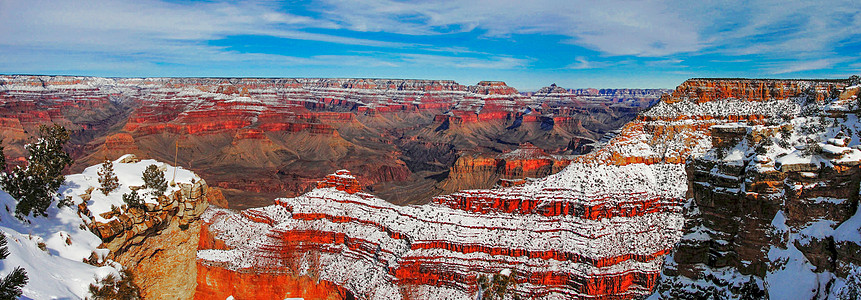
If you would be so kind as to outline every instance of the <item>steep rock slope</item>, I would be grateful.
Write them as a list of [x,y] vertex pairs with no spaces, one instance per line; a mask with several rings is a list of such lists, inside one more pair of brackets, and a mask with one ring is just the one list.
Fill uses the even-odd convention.
[[[194,262],[200,229],[199,217],[211,203],[223,202],[220,192],[209,188],[206,182],[194,173],[182,168],[175,168],[154,160],[141,160],[132,155],[124,155],[114,162],[120,184],[119,188],[106,196],[94,188],[100,186],[98,182],[98,166],[88,167],[82,173],[66,176],[70,184],[59,191],[75,203],[77,216],[84,222],[82,228],[87,228],[101,240],[98,251],[83,261],[99,266],[107,262],[116,262],[131,270],[143,297],[157,299],[190,299],[196,284],[194,279],[196,270]],[[165,194],[156,197],[151,194],[152,189],[144,187],[142,172],[149,165],[157,165],[175,185],[169,186]],[[142,208],[126,206],[121,196],[135,189],[145,202]]]
[[[23,290],[25,299],[83,299],[89,297],[88,286],[111,274],[118,276],[121,269],[131,269],[144,297],[158,299],[191,299],[196,284],[194,260],[199,239],[200,225],[196,220],[207,207],[210,200],[218,200],[218,193],[209,194],[205,181],[187,170],[177,169],[153,160],[140,161],[129,154],[114,161],[114,171],[118,179],[118,189],[106,195],[94,188],[102,186],[98,183],[100,165],[88,167],[81,174],[66,175],[66,182],[59,188],[60,198],[70,201],[71,205],[59,206],[56,201],[49,206],[46,217],[26,217],[21,221],[13,214],[17,201],[4,191],[0,191],[0,203],[4,208],[0,214],[0,234],[5,234],[9,243],[10,256],[0,264],[0,271],[4,275],[17,266],[24,267],[30,280]],[[141,172],[151,163],[177,172],[176,186],[168,188],[167,194],[156,199],[150,198],[151,189],[142,188]],[[122,195],[133,189],[139,190],[146,202],[143,209],[130,208],[123,204]]]
[[[785,108],[779,112],[780,117],[753,122],[711,127],[712,137],[715,148],[695,158],[686,165],[690,188],[689,220],[685,227],[685,234],[672,256],[668,257],[659,295],[667,297],[757,298],[767,296],[773,299],[848,299],[857,297],[861,287],[858,273],[861,262],[861,217],[858,212],[861,153],[859,149],[859,88],[834,84],[830,87],[818,83],[795,82],[796,90],[808,90],[804,93],[772,93]],[[747,94],[757,98],[757,93]]]
[[[300,197],[276,200],[276,205],[237,213],[215,209],[204,214],[208,241],[198,254],[198,264],[219,272],[280,274],[311,276],[347,289],[361,298],[381,299],[416,298],[472,299],[480,291],[479,278],[484,275],[507,274],[517,283],[505,297],[551,298],[570,297],[608,299],[640,297],[651,293],[657,282],[665,258],[682,235],[682,207],[690,190],[685,165],[690,157],[707,157],[712,145],[712,132],[717,146],[739,140],[732,135],[731,125],[742,120],[761,127],[768,120],[780,119],[797,107],[792,97],[802,95],[808,87],[821,90],[842,87],[841,83],[824,81],[716,80],[709,92],[688,94],[689,86],[701,84],[699,78],[681,85],[676,92],[607,139],[602,139],[603,146],[595,152],[574,158],[570,165],[558,173],[514,187],[488,190],[468,190],[434,198],[430,205],[395,207],[376,197],[346,187],[357,184],[350,176],[334,176],[343,180],[342,186],[327,183]],[[227,296],[206,288],[206,278],[199,278],[198,297]],[[783,90],[784,97],[747,97],[772,90]],[[722,95],[704,102],[698,95]],[[492,160],[471,165],[494,165]]]
[[[546,298],[571,297],[604,299],[633,298],[650,294],[658,279],[663,261],[682,234],[682,205],[688,190],[684,164],[689,156],[702,154],[711,148],[709,127],[741,120],[758,120],[778,116],[784,107],[775,102],[737,99],[700,105],[693,101],[665,101],[601,142],[603,146],[593,153],[576,157],[559,173],[513,187],[488,190],[467,190],[436,198],[428,205],[399,207],[390,205],[372,195],[330,187],[317,189],[300,197],[276,200],[276,205],[236,213],[220,210],[205,213],[209,239],[220,247],[202,249],[198,254],[199,264],[239,272],[310,274],[345,288],[361,297],[374,299],[421,298],[465,299],[474,297],[479,288],[477,281],[483,275],[507,273],[518,284],[509,291],[508,297]],[[463,164],[473,168],[497,168],[494,158]],[[317,264],[302,264],[310,255]],[[241,233],[237,228],[254,228]],[[204,296],[212,290],[199,290]]]
[[[73,131],[74,172],[99,162],[102,158],[132,153],[165,161],[178,161],[206,177],[212,186],[221,188],[235,207],[261,206],[277,196],[298,195],[313,188],[317,179],[341,168],[353,170],[368,189],[396,203],[425,202],[445,189],[436,188],[462,153],[480,153],[490,156],[517,149],[518,145],[528,142],[552,154],[575,154],[585,152],[582,141],[594,141],[609,130],[614,130],[635,116],[636,112],[657,100],[660,91],[586,95],[572,94],[563,89],[544,89],[531,96],[525,96],[503,82],[483,82],[470,87],[446,80],[355,79],[323,78],[277,79],[187,78],[110,78],[47,76],[0,76],[0,127],[11,161],[22,157],[26,135],[40,124],[52,122],[64,125]],[[403,195],[427,195],[415,200]],[[468,188],[487,188],[491,185],[477,185]]]
[[[638,164],[625,166],[572,166],[542,182],[499,191],[466,191],[435,199],[434,203],[422,206],[395,206],[365,193],[349,193],[348,186],[320,188],[296,198],[278,200],[276,205],[237,213],[213,209],[203,215],[213,242],[224,246],[199,251],[198,298],[229,296],[207,286],[220,284],[205,272],[221,269],[239,273],[271,273],[292,276],[313,274],[319,278],[346,288],[362,298],[398,299],[408,294],[418,298],[442,298],[465,299],[475,292],[477,276],[512,269],[519,284],[509,294],[532,298],[567,296],[590,297],[632,297],[647,293],[657,278],[663,257],[669,250],[682,223],[678,209],[683,191],[680,165],[647,165]],[[233,294],[240,298],[250,298],[253,294]],[[608,183],[616,188],[606,190]]]

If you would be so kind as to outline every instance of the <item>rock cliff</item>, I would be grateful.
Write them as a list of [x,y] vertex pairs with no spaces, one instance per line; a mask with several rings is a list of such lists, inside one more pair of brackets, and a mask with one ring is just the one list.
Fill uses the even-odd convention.
[[[753,101],[767,101],[783,107],[769,118],[710,127],[713,149],[692,158],[686,166],[690,201],[687,205],[688,222],[685,226],[685,233],[673,254],[667,260],[658,295],[666,297],[761,298],[767,296],[773,299],[845,299],[857,297],[861,284],[857,274],[861,257],[861,224],[858,212],[861,153],[858,149],[859,140],[858,105],[855,88],[846,88],[842,82],[824,81],[777,81],[755,82],[748,81],[741,84],[713,83],[716,92],[703,93],[704,100],[686,99],[678,101],[715,101],[712,97],[736,97]],[[684,87],[674,95],[688,93],[692,86],[705,86],[705,82],[700,81],[693,85]],[[832,90],[846,91],[836,97]]]
[[[538,184],[528,184],[504,190],[466,191],[438,198],[424,206],[395,206],[371,195],[332,188],[320,188],[296,198],[276,200],[276,205],[234,213],[229,211],[212,209],[204,214],[209,241],[200,245],[222,245],[202,248],[198,253],[198,263],[209,272],[281,274],[285,277],[314,276],[348,289],[360,298],[399,299],[408,294],[422,298],[467,299],[477,290],[477,276],[512,269],[519,284],[510,294],[528,298],[557,297],[628,298],[647,293],[656,280],[663,257],[671,248],[673,239],[665,237],[676,235],[681,225],[679,187],[668,183],[681,181],[677,176],[683,173],[678,166],[657,164],[622,166],[572,166]],[[199,279],[198,297],[222,296],[212,292],[216,281]],[[609,190],[600,183],[608,179],[616,188]],[[642,241],[637,248],[628,246],[632,240]],[[611,174],[631,174],[619,178]],[[199,274],[211,279],[217,275]],[[581,191],[584,184],[592,188]]]
[[[199,216],[208,208],[210,203],[220,203],[224,200],[219,192],[210,188],[204,180],[191,174],[183,173],[169,193],[147,201],[142,208],[113,204],[109,211],[103,195],[93,195],[93,187],[86,188],[82,193],[70,197],[77,205],[78,216],[83,220],[85,226],[104,242],[98,248],[107,250],[108,255],[99,255],[95,253],[85,261],[97,265],[114,260],[132,271],[135,276],[135,282],[141,289],[141,295],[146,298],[157,299],[189,299],[194,296],[196,267],[195,262],[196,252],[200,234]],[[150,160],[141,162],[134,155],[125,155],[114,163],[124,165],[122,169],[140,169],[156,161]],[[130,186],[126,188],[141,189],[141,186]],[[92,197],[99,197],[100,201],[93,201]],[[124,178],[124,182],[134,182]],[[95,206],[92,210],[88,203]],[[140,177],[140,173],[131,175]],[[142,193],[148,190],[142,189]]]

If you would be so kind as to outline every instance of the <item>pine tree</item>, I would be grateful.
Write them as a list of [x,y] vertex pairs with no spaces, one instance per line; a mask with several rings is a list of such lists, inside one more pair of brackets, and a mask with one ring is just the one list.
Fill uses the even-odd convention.
[[48,173],[46,175],[49,180],[48,184],[58,187],[64,182],[65,178],[61,173],[66,167],[71,165],[73,161],[68,153],[63,150],[64,145],[69,141],[70,137],[68,131],[62,126],[54,124],[54,126],[40,125],[40,138],[36,143],[25,146],[31,156],[28,160],[30,164],[39,164],[44,165]]
[[[506,275],[496,273],[489,279],[485,274],[478,277],[478,284],[480,295],[479,294],[481,300],[488,300],[505,299],[509,291],[516,287],[517,283],[514,279],[515,274],[513,273]],[[513,294],[512,299],[520,299],[519,295]]]
[[167,183],[164,176],[164,172],[158,169],[157,165],[149,165],[142,174],[144,182],[146,187],[153,189],[152,195],[157,197],[164,194],[167,188]]
[[108,195],[112,191],[119,187],[118,179],[114,172],[113,167],[113,162],[105,158],[98,173],[99,177],[98,181],[102,185],[99,189],[104,195]]
[[5,172],[7,165],[6,159],[4,154],[5,150],[2,144],[2,142],[4,141],[0,140],[0,172]]
[[835,99],[839,98],[840,92],[837,88],[833,87],[831,87],[829,95],[829,98],[834,99]]
[[141,299],[140,290],[138,286],[133,282],[134,278],[132,273],[127,269],[125,269],[120,272],[120,277],[110,274],[98,282],[98,284],[90,284],[88,290],[94,300],[128,300]]
[[63,150],[63,146],[69,141],[69,132],[63,127],[56,124],[52,126],[40,125],[40,138],[34,143],[25,145],[25,149],[29,152],[28,163],[26,167],[17,166],[8,174],[2,178],[2,184],[6,191],[20,202],[16,205],[16,216],[22,219],[31,213],[37,216],[47,216],[46,212],[59,188],[65,180],[62,171],[73,162],[71,157]]
[[133,190],[129,193],[121,195],[124,202],[128,207],[133,208],[131,207],[140,208],[144,206],[143,202],[136,190]]
[[[29,278],[28,277],[25,270],[19,266],[15,268],[12,272],[0,280],[0,299],[16,299],[22,295],[22,287],[27,284]],[[7,258],[10,254],[7,247],[7,242],[5,234],[0,233],[0,260]]]

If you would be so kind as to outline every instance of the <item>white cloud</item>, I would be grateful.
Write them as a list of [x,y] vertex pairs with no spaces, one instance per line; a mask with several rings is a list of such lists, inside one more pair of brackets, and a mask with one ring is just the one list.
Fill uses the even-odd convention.
[[806,1],[798,0],[786,0],[752,1],[732,0],[713,5],[714,11],[718,12],[709,17],[713,23],[704,27],[703,31],[710,39],[717,53],[730,56],[749,55],[757,55],[766,57],[799,58],[807,60],[825,55],[835,55],[833,51],[847,41],[857,40],[861,33],[861,7],[853,0]]
[[358,31],[378,31],[417,35],[439,34],[469,31],[477,28],[486,31],[488,36],[504,37],[513,34],[555,34],[569,37],[566,42],[579,45],[611,55],[659,56],[670,54],[696,51],[704,47],[696,30],[685,20],[685,16],[676,13],[671,6],[658,1],[591,1],[581,0],[493,1],[489,0],[467,1],[452,0],[411,3],[389,0],[359,0],[347,2],[326,0],[319,12],[340,26]]
[[818,59],[816,60],[804,61],[790,62],[771,69],[771,74],[782,74],[799,72],[815,70],[820,70],[830,68],[836,64],[846,61],[846,59]]
[[579,56],[575,58],[575,62],[565,67],[568,69],[573,69],[578,70],[598,68],[604,67],[609,64],[602,62],[594,62],[590,61],[585,57]]
[[[260,35],[284,38],[381,47],[408,47],[403,43],[371,40],[307,32],[302,30],[309,28],[337,28],[332,22],[284,13],[264,3],[244,3],[238,4],[215,2],[176,4],[153,0],[129,1],[54,1],[34,0],[30,1],[0,1],[0,38],[0,47],[27,52],[34,50],[43,54],[74,57],[70,53],[86,52],[108,56],[124,57],[129,60],[142,59],[149,61],[173,63],[200,63],[208,61],[245,60],[257,56],[226,50],[222,47],[212,46],[208,42],[234,35]],[[0,62],[1,68],[11,62]]]
[[852,0],[805,1],[801,0],[767,0],[757,1],[735,0],[722,1],[656,0],[638,1],[536,0],[532,1],[492,0],[459,1],[453,0],[410,2],[391,0],[359,0],[351,1],[323,0],[318,11],[325,18],[344,28],[359,31],[376,31],[415,35],[427,35],[482,30],[490,37],[506,37],[515,34],[551,34],[567,37],[564,42],[585,47],[610,56],[626,55],[652,57],[663,57],[676,54],[694,54],[711,53],[729,57],[749,55],[758,55],[766,57],[813,57],[828,54],[847,40],[857,40],[861,34],[861,8]]
[[[409,66],[444,66],[457,68],[512,69],[528,66],[536,61],[523,55],[490,52],[479,47],[466,48],[457,44],[418,44],[394,39],[371,39],[356,37],[375,35],[353,33],[382,32],[406,35],[443,35],[455,32],[482,32],[486,38],[506,39],[520,34],[557,35],[561,42],[592,49],[595,55],[578,53],[567,69],[598,69],[621,64],[615,56],[648,57],[638,60],[638,65],[659,68],[685,63],[691,65],[703,53],[716,56],[712,61],[742,62],[750,60],[758,72],[780,74],[832,68],[842,61],[837,49],[861,39],[861,8],[852,0],[804,1],[800,0],[726,1],[651,0],[637,1],[542,0],[526,1],[504,0],[450,0],[406,2],[393,0],[315,1],[304,7],[315,12],[308,15],[286,4],[261,0],[246,2],[215,1],[170,3],[162,0],[119,1],[73,0],[0,0],[0,72],[46,69],[49,63],[72,69],[74,64],[105,69],[135,69],[157,68],[154,64],[179,64],[188,66],[240,62],[261,65],[342,65],[398,67]],[[210,42],[236,35],[257,35],[296,40],[309,40],[380,48],[377,54],[349,54],[302,57],[289,55],[243,53],[214,45]],[[437,53],[451,55],[407,54],[403,52]]]
[[532,60],[503,56],[493,56],[484,58],[448,56],[437,55],[415,54],[399,54],[399,59],[415,65],[421,65],[439,67],[467,68],[486,69],[509,69],[526,67]]

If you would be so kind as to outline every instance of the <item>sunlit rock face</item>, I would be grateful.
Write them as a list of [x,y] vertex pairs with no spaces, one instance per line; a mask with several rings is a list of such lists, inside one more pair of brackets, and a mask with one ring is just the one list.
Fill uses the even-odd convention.
[[[433,198],[431,203],[419,206],[394,206],[370,194],[325,185],[299,197],[277,199],[275,205],[236,213],[214,209],[204,215],[211,247],[198,252],[198,264],[238,272],[279,272],[296,276],[310,274],[367,299],[429,298],[474,299],[479,289],[478,277],[510,271],[517,285],[507,290],[507,297],[550,299],[575,297],[601,299],[635,298],[652,294],[662,274],[670,278],[692,270],[678,259],[718,257],[725,262],[748,266],[750,262],[736,260],[736,255],[702,256],[683,254],[697,248],[683,241],[671,256],[682,235],[691,230],[691,222],[686,228],[684,213],[704,212],[701,202],[716,208],[707,218],[729,219],[763,210],[761,206],[731,206],[741,200],[716,200],[726,196],[755,198],[754,189],[774,193],[782,175],[763,172],[754,180],[743,181],[742,177],[704,173],[708,165],[724,172],[743,172],[747,166],[707,162],[718,147],[732,147],[749,139],[758,142],[782,128],[771,124],[798,110],[796,99],[811,87],[843,88],[839,82],[784,82],[783,97],[744,99],[750,92],[737,91],[731,98],[667,98],[622,128],[599,139],[599,149],[587,155],[576,156],[558,173],[536,180],[526,180],[494,189],[465,190]],[[856,171],[836,166],[832,175],[811,175],[804,164],[782,160],[782,172],[803,172],[786,178],[795,178],[811,187],[792,190],[827,200],[805,200],[809,205],[790,205],[785,215],[813,217],[825,214],[845,221],[852,201],[836,201],[821,208],[814,204],[857,193]],[[501,157],[473,157],[457,160],[456,173],[520,173],[548,167],[543,153],[526,145]],[[854,166],[850,158],[858,151],[842,146],[838,149],[821,146],[835,165]],[[714,80],[713,86],[761,87],[755,80]],[[750,229],[745,244],[755,245],[764,238],[762,232]],[[674,93],[683,94],[695,83],[686,82]],[[750,190],[745,194],[735,193],[740,182]],[[739,229],[738,222],[713,222]],[[509,169],[500,159],[516,160]],[[706,243],[725,250],[727,243]],[[848,187],[848,191],[829,189],[825,186]],[[663,272],[665,259],[674,271]],[[825,255],[818,255],[819,262],[829,261]],[[758,164],[769,164],[765,157]]]
[[[661,264],[681,226],[679,188],[674,182],[684,182],[678,176],[683,173],[680,165],[659,164],[649,165],[638,164],[625,166],[589,165],[572,166],[543,180],[508,189],[465,191],[434,199],[433,203],[421,206],[395,206],[366,193],[353,193],[340,186],[320,188],[299,197],[277,200],[275,205],[236,213],[224,210],[209,210],[204,217],[209,241],[200,245],[222,245],[203,248],[198,254],[198,263],[215,272],[277,273],[286,276],[314,276],[348,289],[355,294],[376,299],[399,299],[408,293],[419,298],[470,298],[477,288],[476,281],[479,275],[496,273],[506,269],[512,269],[520,285],[509,292],[528,298],[563,296],[629,298],[647,293],[656,280]],[[206,282],[198,281],[198,292],[205,293]],[[334,178],[327,178],[321,186],[328,186]],[[617,188],[608,189],[601,183],[610,183]]]
[[314,188],[317,180],[342,168],[354,171],[359,182],[385,199],[397,203],[426,203],[434,196],[464,188],[491,188],[498,180],[479,180],[454,184],[444,181],[460,155],[475,154],[492,157],[518,149],[521,144],[530,143],[552,155],[582,154],[594,148],[591,144],[607,132],[616,129],[657,100],[663,90],[641,90],[581,92],[553,86],[525,95],[502,82],[482,82],[471,87],[447,80],[358,79],[320,78],[281,79],[195,78],[106,78],[50,76],[0,76],[0,127],[9,161],[14,164],[22,162],[26,140],[36,132],[39,124],[58,123],[71,130],[73,139],[69,149],[76,161],[73,172],[108,158],[130,153],[187,166],[206,177],[211,186],[221,189],[234,208],[268,205],[274,197],[299,195]]
[[844,87],[845,83],[840,80],[774,80],[752,79],[704,79],[692,79],[688,80],[678,87],[668,99],[670,102],[675,101],[692,100],[698,103],[727,99],[740,99],[757,102],[776,100],[783,100],[800,95],[804,90],[809,88],[816,92],[817,101],[825,99],[832,87]]

